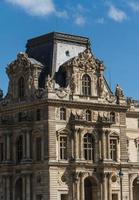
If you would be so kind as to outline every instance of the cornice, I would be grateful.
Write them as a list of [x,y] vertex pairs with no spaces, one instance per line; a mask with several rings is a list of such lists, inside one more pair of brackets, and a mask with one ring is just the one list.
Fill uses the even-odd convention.
[[16,111],[27,110],[37,108],[38,105],[40,108],[46,105],[49,106],[66,106],[70,108],[85,109],[103,110],[109,111],[113,110],[112,111],[122,112],[126,112],[128,108],[129,107],[125,105],[111,104],[105,104],[99,103],[87,102],[83,102],[71,100],[66,100],[48,99],[40,99],[42,100],[32,102],[22,103],[21,104],[19,103],[15,105],[9,104],[9,106],[4,106],[0,108],[0,113],[12,112]]
[[2,113],[18,111],[32,109],[36,108],[37,106],[42,107],[46,105],[49,106],[66,106],[70,108],[86,109],[90,108],[89,109],[109,111],[125,112],[126,112],[128,108],[129,107],[125,105],[109,104],[98,103],[88,102],[84,102],[69,100],[71,101],[66,100],[48,99],[42,99],[42,100],[31,102],[15,104],[14,105],[10,104],[9,106],[4,106],[0,108],[0,112]]

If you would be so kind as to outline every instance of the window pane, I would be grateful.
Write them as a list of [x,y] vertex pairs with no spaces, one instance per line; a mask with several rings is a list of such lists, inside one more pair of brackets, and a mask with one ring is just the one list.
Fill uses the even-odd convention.
[[91,80],[89,75],[85,74],[84,76],[83,74],[82,81],[82,91],[83,95],[91,95]]
[[36,114],[36,120],[39,121],[41,120],[41,110],[39,109],[37,109]]
[[94,160],[94,142],[93,138],[91,134],[86,134],[84,137],[84,158],[87,160]]
[[18,94],[19,98],[21,98],[22,99],[25,95],[25,88],[24,79],[25,78],[21,77],[18,82]]
[[117,160],[117,140],[115,139],[110,139],[110,158],[115,161]]
[[67,137],[61,136],[60,139],[60,159],[62,159],[66,160],[67,158]]
[[68,195],[66,194],[61,194],[61,200],[68,200]]
[[66,120],[66,109],[64,108],[60,108],[60,120]]

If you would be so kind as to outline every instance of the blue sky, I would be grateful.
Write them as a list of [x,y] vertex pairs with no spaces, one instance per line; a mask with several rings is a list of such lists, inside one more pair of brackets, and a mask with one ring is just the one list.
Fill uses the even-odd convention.
[[6,94],[8,83],[8,79],[5,72],[5,69],[8,63],[15,59],[18,52],[25,51],[25,46],[27,39],[43,34],[54,31],[56,31],[85,36],[90,38],[92,46],[92,50],[96,57],[104,61],[106,68],[106,75],[107,79],[110,84],[113,91],[117,83],[122,87],[126,96],[131,96],[135,99],[139,99],[139,21],[139,0],[78,0],[21,0],[0,0],[0,86]]

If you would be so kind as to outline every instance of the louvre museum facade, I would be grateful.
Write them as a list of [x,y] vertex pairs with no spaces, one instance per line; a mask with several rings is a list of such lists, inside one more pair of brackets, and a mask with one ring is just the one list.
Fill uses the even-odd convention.
[[7,94],[3,98],[2,89],[0,92],[0,200],[139,200],[139,102],[126,97],[121,87],[117,85],[114,92],[112,92],[104,75],[105,67],[102,61],[96,58],[92,52],[89,39],[85,37],[54,32],[31,39],[27,41],[26,52],[20,52],[15,60],[8,65],[6,70],[9,80],[9,84]]

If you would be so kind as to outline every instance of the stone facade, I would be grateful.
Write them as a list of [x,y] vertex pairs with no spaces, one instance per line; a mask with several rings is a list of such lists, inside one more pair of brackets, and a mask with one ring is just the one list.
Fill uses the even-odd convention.
[[126,98],[121,88],[118,84],[114,94],[110,89],[104,75],[105,68],[103,62],[93,56],[90,48],[89,39],[87,38],[59,33],[51,33],[28,41],[26,53],[19,53],[16,60],[10,63],[6,70],[9,80],[9,85],[7,94],[4,98],[0,90],[0,200],[108,200],[139,200],[139,102],[134,101],[130,98]]

